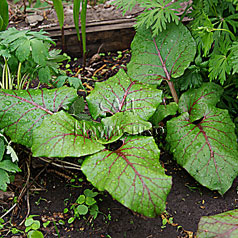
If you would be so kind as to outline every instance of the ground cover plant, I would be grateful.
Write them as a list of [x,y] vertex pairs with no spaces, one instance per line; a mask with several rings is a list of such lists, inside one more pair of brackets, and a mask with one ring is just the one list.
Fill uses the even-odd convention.
[[[146,10],[139,18],[136,34],[131,46],[132,56],[126,72],[121,68],[117,74],[106,81],[96,83],[93,91],[86,98],[87,103],[92,120],[80,120],[69,112],[71,106],[78,98],[76,89],[65,87],[55,89],[17,90],[1,89],[0,94],[0,127],[12,141],[31,148],[34,157],[82,157],[83,161],[81,168],[88,180],[100,191],[106,190],[118,201],[132,210],[152,218],[165,211],[166,199],[172,185],[171,177],[166,174],[159,161],[160,151],[158,144],[162,142],[181,166],[202,185],[223,195],[231,186],[238,173],[237,142],[236,126],[237,118],[237,65],[236,14],[235,3],[216,1],[212,1],[212,6],[219,10],[219,14],[212,11],[207,1],[194,1],[191,16],[198,16],[186,27],[180,22],[174,11],[180,1],[173,3],[169,1],[151,1],[145,5],[141,0],[141,4]],[[166,123],[166,143],[159,141],[153,129],[159,127],[161,122]],[[140,1],[126,1],[118,0],[117,4],[127,9]],[[201,227],[205,227],[210,219],[223,220],[216,217],[201,220]],[[199,228],[198,237],[207,237],[201,232],[211,228]],[[206,28],[199,26],[200,22],[209,22]],[[156,5],[160,6],[154,15]]]

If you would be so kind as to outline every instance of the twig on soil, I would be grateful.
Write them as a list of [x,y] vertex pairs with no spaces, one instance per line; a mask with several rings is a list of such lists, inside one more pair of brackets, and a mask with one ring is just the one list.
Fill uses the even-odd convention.
[[94,76],[100,71],[108,65],[106,64],[105,64],[102,66],[93,73],[93,77]]
[[3,218],[13,210],[17,205],[17,203],[15,203],[12,207],[5,212],[0,218],[1,220]]
[[[53,161],[53,160],[54,159],[46,158],[39,157],[39,159],[43,161],[51,164],[61,168],[68,169],[80,170],[81,172],[81,166],[78,165],[70,162],[58,160],[57,159],[55,160],[56,162],[53,162]],[[58,164],[60,163],[65,164],[68,164],[66,165],[62,165]],[[58,163],[55,163],[57,162],[60,162]]]
[[[19,226],[23,225],[24,222],[29,215],[30,213],[30,208],[29,195],[29,191],[27,188],[27,213],[25,217],[19,225]],[[30,176],[30,167],[28,161],[26,161],[27,169],[28,173],[27,180],[25,187],[26,186],[29,184]],[[18,201],[20,201],[19,199],[18,197]]]

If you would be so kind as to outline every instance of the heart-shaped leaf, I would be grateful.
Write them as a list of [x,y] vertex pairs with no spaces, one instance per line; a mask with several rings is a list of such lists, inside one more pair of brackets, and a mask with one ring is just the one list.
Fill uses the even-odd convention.
[[191,89],[184,93],[181,97],[179,101],[179,111],[180,113],[184,112],[188,112],[190,117],[190,120],[193,121],[200,119],[209,106],[216,106],[216,105],[220,100],[220,98],[223,92],[223,88],[220,86],[214,83],[204,83],[198,88],[200,89]]
[[149,86],[130,79],[122,68],[118,73],[114,76],[104,82],[96,83],[95,88],[91,94],[87,98],[87,100],[90,112],[95,120],[99,116],[105,117],[107,113],[112,115],[118,112],[132,111],[134,113],[140,116],[142,119],[147,120],[151,117],[162,100],[161,101],[162,91],[160,90],[154,89]]
[[96,136],[97,124],[93,122],[83,121],[79,121],[74,118],[65,112],[61,111],[45,119],[42,123],[40,127],[34,130],[33,135],[33,143],[32,148],[33,156],[38,157],[38,156],[55,157],[78,157],[95,153],[104,149],[104,146],[103,146],[95,140]]
[[160,84],[163,78],[170,81],[171,77],[176,78],[183,75],[184,71],[189,65],[194,58],[196,51],[196,44],[189,31],[181,22],[177,26],[174,22],[167,25],[167,29],[160,34],[153,39],[151,30],[146,30],[143,28],[138,29],[131,46],[132,52],[132,57],[130,62],[128,65],[128,75],[132,78],[144,83],[155,84]]
[[88,156],[82,165],[82,170],[90,182],[101,191],[106,190],[117,200],[127,207],[137,212],[149,217],[154,217],[164,211],[166,204],[166,199],[171,187],[171,177],[165,175],[164,170],[160,164],[159,157],[160,152],[152,137],[138,136],[129,136],[123,138],[121,147],[114,151],[105,150],[91,156]]
[[238,209],[234,209],[236,210],[229,211],[219,214],[212,216],[205,216],[201,218],[198,225],[197,238],[212,238],[216,237],[227,238],[234,238],[238,237]]
[[[188,101],[184,102],[185,106],[189,112],[185,112],[177,118],[174,118],[167,123],[167,141],[170,143],[171,149],[177,162],[187,170],[198,182],[212,190],[217,190],[223,195],[230,187],[238,172],[238,160],[237,156],[238,152],[235,131],[235,126],[226,110],[219,109],[213,106],[217,100],[213,99],[206,101],[206,95],[213,95],[212,92],[206,91],[209,87],[203,87],[204,92],[202,94],[200,89],[196,90],[192,90],[195,96],[192,97],[193,101],[188,97]],[[189,95],[189,91],[186,95]],[[188,107],[185,105],[191,105]],[[193,120],[197,118],[199,120]]]
[[40,126],[44,118],[58,111],[62,108],[67,109],[70,104],[77,98],[77,94],[75,89],[65,87],[51,90],[46,89],[40,90],[20,90],[16,91],[8,90],[0,90],[0,128],[4,130],[7,135],[10,136],[12,141],[26,146],[31,147],[32,143],[32,130]]
[[100,137],[98,140],[99,142],[104,144],[111,143],[117,140],[122,137],[124,133],[132,134],[133,135],[141,133],[146,130],[148,130],[152,127],[151,123],[143,120],[138,116],[132,112],[128,111],[129,112],[121,112],[117,113],[110,117],[107,117],[102,119],[102,123],[103,133],[101,133]]

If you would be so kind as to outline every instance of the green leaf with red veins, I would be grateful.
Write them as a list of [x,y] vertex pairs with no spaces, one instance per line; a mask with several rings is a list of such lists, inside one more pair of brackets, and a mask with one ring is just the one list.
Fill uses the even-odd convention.
[[[227,110],[218,109],[214,106],[219,99],[219,93],[214,92],[209,90],[208,84],[207,87],[202,87],[204,90],[202,94],[201,89],[188,91],[183,98],[188,98],[184,101],[185,107],[189,110],[178,117],[167,122],[167,140],[169,143],[172,151],[177,162],[189,172],[198,182],[212,190],[217,190],[223,195],[230,187],[238,172],[238,154],[235,130],[235,126],[230,117]],[[192,91],[191,98],[188,97]],[[215,99],[215,93],[218,98]]]
[[84,121],[79,121],[65,112],[61,111],[45,119],[39,128],[33,131],[33,143],[32,148],[33,156],[37,157],[41,156],[50,157],[78,157],[95,153],[104,149],[102,145],[96,141],[97,128],[101,124],[92,122]]
[[117,140],[122,137],[124,133],[132,134],[133,135],[141,133],[146,130],[150,130],[152,126],[151,123],[143,120],[138,116],[131,112],[120,112],[110,117],[103,118],[102,121],[102,128],[104,128],[104,132],[100,137],[98,140],[100,143],[105,144],[111,143]]
[[138,136],[130,136],[122,138],[123,143],[121,147],[114,151],[105,150],[88,157],[84,161],[82,165],[82,170],[92,184],[101,191],[106,190],[117,200],[125,206],[136,212],[143,214],[144,216],[153,217],[164,212],[166,205],[166,198],[171,188],[171,178],[164,173],[164,170],[159,161],[159,156],[160,152],[152,137]]
[[209,106],[216,106],[216,105],[220,100],[220,98],[223,92],[223,88],[220,86],[214,83],[203,83],[199,89],[191,89],[184,93],[181,97],[179,101],[179,111],[180,113],[184,112],[188,112],[190,117],[190,120],[193,121],[200,119]]
[[143,28],[138,29],[131,46],[132,52],[132,57],[130,63],[127,65],[128,69],[128,75],[132,78],[144,83],[155,84],[159,85],[163,79],[171,80],[171,77],[175,78],[179,77],[183,74],[185,70],[193,60],[196,52],[196,44],[188,29],[181,23],[177,25],[174,23],[169,23],[166,30],[159,34],[155,37],[152,37],[152,30],[146,30]]
[[32,142],[32,131],[38,127],[39,127],[45,117],[49,116],[63,108],[67,110],[69,106],[77,97],[77,91],[71,88],[64,87],[62,88],[54,89],[50,90],[46,89],[38,90],[33,89],[27,90],[0,90],[0,128],[10,137],[12,141],[26,146],[31,148]]
[[108,114],[113,115],[118,112],[122,112],[131,111],[142,118],[142,119],[147,120],[151,117],[162,100],[161,98],[162,94],[161,90],[154,89],[149,86],[130,79],[122,68],[118,73],[114,76],[103,82],[96,83],[95,88],[87,98],[87,100],[90,112],[94,119],[98,118],[100,116],[104,117]]
[[211,216],[205,216],[201,218],[198,225],[198,229],[196,237],[199,238],[212,238],[216,237],[227,238],[237,238],[238,236],[238,209],[234,209],[236,210],[229,211],[219,214]]

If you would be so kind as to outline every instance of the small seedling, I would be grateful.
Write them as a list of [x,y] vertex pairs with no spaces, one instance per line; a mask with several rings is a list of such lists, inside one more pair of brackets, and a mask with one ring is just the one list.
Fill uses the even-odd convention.
[[[96,205],[97,201],[96,202],[95,198],[98,194],[98,192],[94,192],[94,191],[89,189],[85,189],[83,194],[80,195],[75,202],[70,208],[73,212],[73,217],[70,217],[68,221],[69,224],[73,223],[77,217],[79,220],[81,217],[89,213],[95,220],[99,212],[99,209],[97,203]],[[64,209],[64,213],[68,213],[70,209],[66,208]]]
[[36,215],[31,215],[26,219],[25,224],[24,222],[26,228],[25,229],[26,234],[27,232],[27,237],[30,238],[42,238],[44,237],[42,233],[43,232],[38,231],[39,228],[40,230],[40,221],[36,220],[34,220],[34,217],[38,216]]

